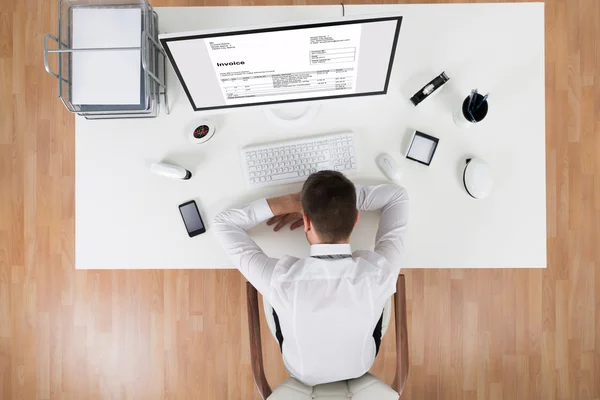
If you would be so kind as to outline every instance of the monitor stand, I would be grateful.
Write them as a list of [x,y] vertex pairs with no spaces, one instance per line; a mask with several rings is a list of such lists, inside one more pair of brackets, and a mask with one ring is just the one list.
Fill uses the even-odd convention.
[[268,120],[273,123],[273,124],[283,128],[295,128],[307,125],[315,118],[320,109],[320,104],[313,104],[307,105],[296,104],[292,105],[283,105],[267,107],[263,108],[263,112]]

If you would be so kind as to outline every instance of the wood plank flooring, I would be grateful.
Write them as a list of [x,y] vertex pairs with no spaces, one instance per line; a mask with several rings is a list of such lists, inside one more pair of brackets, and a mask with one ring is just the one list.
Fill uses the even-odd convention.
[[[0,0],[0,399],[258,399],[250,369],[243,281],[238,271],[74,271],[74,120],[57,98],[56,82],[43,69],[43,34],[56,32],[57,2],[44,0]],[[404,270],[407,278],[411,369],[405,399],[600,399],[600,0],[546,0],[547,215],[549,268],[540,270]],[[276,342],[264,336],[267,375],[273,385],[286,378]],[[390,383],[394,372],[394,341],[387,337],[372,372]],[[285,1],[216,1],[154,0],[154,6],[292,4]],[[318,4],[299,0],[293,4]]]

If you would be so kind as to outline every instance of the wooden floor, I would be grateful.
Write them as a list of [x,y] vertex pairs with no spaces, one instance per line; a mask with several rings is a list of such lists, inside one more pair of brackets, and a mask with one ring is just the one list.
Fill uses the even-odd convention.
[[[49,0],[0,0],[0,399],[258,399],[251,380],[243,281],[238,271],[74,271],[74,120],[57,98],[56,81],[43,71],[42,42],[44,33],[56,33],[57,2]],[[411,368],[405,399],[600,399],[600,0],[547,0],[546,7],[547,213],[549,267],[545,270],[406,270]],[[393,336],[387,337],[372,372],[391,383],[394,367]],[[267,337],[265,341],[268,378],[276,385],[286,377],[276,343]],[[227,1],[203,2],[154,0],[154,5],[227,5]],[[265,3],[233,0],[232,5]],[[98,242],[98,251],[111,251]]]

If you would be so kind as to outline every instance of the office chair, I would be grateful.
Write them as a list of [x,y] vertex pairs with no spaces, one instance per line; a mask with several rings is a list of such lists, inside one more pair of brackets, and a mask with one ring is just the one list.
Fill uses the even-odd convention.
[[[404,275],[400,274],[397,283],[397,292],[393,295],[395,303],[396,349],[397,359],[397,366],[394,381],[391,387],[387,385],[372,375],[368,373],[356,379],[313,386],[307,386],[291,377],[285,381],[273,391],[266,378],[263,363],[259,315],[258,292],[248,281],[246,285],[251,361],[252,370],[256,387],[263,400],[309,400],[323,398],[330,400],[346,400],[350,398],[356,400],[379,399],[377,400],[398,399],[401,395],[407,381],[409,365],[405,283]],[[385,306],[391,310],[391,301]],[[269,310],[268,302],[264,308]],[[384,326],[386,317],[384,309]]]

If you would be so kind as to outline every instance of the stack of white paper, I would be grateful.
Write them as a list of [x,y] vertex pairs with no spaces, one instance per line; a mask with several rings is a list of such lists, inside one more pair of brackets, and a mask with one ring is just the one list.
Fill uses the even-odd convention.
[[[140,92],[141,54],[140,50],[124,50],[112,51],[90,51],[74,52],[72,59],[72,103],[79,105],[111,105],[140,104]],[[74,49],[89,48],[134,47],[140,47],[142,30],[141,25],[141,9],[74,8],[72,16],[72,41]]]
[[433,156],[434,151],[436,147],[436,142],[424,137],[417,135],[415,135],[411,146],[409,150],[408,156],[412,158],[420,161],[424,163],[429,164]]

